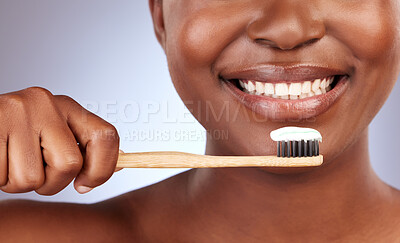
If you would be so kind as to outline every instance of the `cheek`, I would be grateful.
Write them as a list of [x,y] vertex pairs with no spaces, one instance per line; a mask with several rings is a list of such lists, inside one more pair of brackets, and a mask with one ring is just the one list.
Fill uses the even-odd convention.
[[214,62],[226,46],[240,35],[243,34],[249,19],[243,12],[243,8],[236,7],[231,5],[228,12],[226,8],[219,8],[217,7],[210,9],[199,10],[186,15],[174,26],[168,29],[169,37],[167,40],[167,55],[176,58],[180,58],[180,61],[197,67],[202,66],[208,66]]
[[354,63],[357,71],[353,78],[358,81],[352,85],[351,90],[352,97],[356,97],[356,103],[352,105],[359,114],[360,119],[364,118],[368,123],[379,110],[389,95],[397,79],[400,65],[399,32],[399,21],[397,9],[392,6],[393,1],[369,0],[360,4],[359,0],[359,7],[351,6],[351,2],[347,3],[340,9],[336,8],[337,15],[332,15],[328,17],[326,22],[328,33],[334,38],[348,48],[352,54]]
[[380,59],[387,59],[388,55],[391,56],[398,53],[398,19],[396,10],[391,5],[390,1],[371,0],[360,3],[359,0],[356,8],[353,3],[344,4],[340,9],[336,9],[335,14],[331,14],[327,19],[327,28],[333,36],[350,48],[356,58],[360,60],[374,62]]
[[221,89],[217,89],[220,85],[217,74],[213,70],[214,64],[224,49],[234,40],[244,33],[251,14],[237,14],[244,9],[240,4],[233,4],[228,8],[221,6],[205,7],[198,9],[187,11],[180,11],[187,13],[177,16],[169,16],[170,20],[166,30],[167,34],[165,51],[166,51],[170,74],[175,87],[182,100],[186,102],[205,100],[209,100]]

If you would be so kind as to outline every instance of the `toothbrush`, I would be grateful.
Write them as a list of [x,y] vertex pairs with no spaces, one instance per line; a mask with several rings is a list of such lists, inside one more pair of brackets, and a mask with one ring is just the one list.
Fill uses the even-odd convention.
[[303,167],[318,166],[323,163],[323,156],[319,154],[319,142],[322,142],[321,134],[316,130],[308,128],[294,127],[286,127],[270,132],[271,139],[277,142],[277,156],[218,156],[202,155],[180,152],[152,152],[130,153],[121,153],[118,159],[117,168],[207,168],[230,167]]

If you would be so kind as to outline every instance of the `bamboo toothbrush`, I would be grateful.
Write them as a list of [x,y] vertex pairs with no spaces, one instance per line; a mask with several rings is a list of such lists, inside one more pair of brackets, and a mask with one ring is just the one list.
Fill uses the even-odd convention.
[[181,152],[153,152],[131,153],[120,153],[117,165],[118,168],[206,168],[229,167],[303,167],[318,166],[323,163],[323,156],[319,154],[319,142],[322,142],[321,134],[317,131],[309,128],[291,127],[285,127],[271,132],[271,139],[277,142],[277,156],[220,156],[200,155]]

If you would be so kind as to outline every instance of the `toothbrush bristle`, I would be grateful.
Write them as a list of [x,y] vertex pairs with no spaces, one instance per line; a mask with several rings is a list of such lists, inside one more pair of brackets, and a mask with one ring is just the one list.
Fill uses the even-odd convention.
[[310,157],[319,156],[319,141],[317,140],[302,140],[300,141],[278,141],[277,144],[277,157],[286,157],[290,158],[301,157]]
[[282,157],[283,154],[281,153],[282,149],[282,144],[279,140],[277,143],[277,151],[278,149],[277,153],[277,157]]

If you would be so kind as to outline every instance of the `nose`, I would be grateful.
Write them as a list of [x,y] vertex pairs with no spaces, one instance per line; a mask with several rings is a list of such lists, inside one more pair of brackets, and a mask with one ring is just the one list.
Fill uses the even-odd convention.
[[322,38],[325,34],[325,27],[323,21],[312,15],[312,10],[310,5],[304,4],[297,4],[284,0],[277,0],[274,4],[270,5],[264,10],[263,15],[251,22],[247,30],[249,37],[257,43],[264,45],[283,50],[289,50],[293,49],[316,42]]

